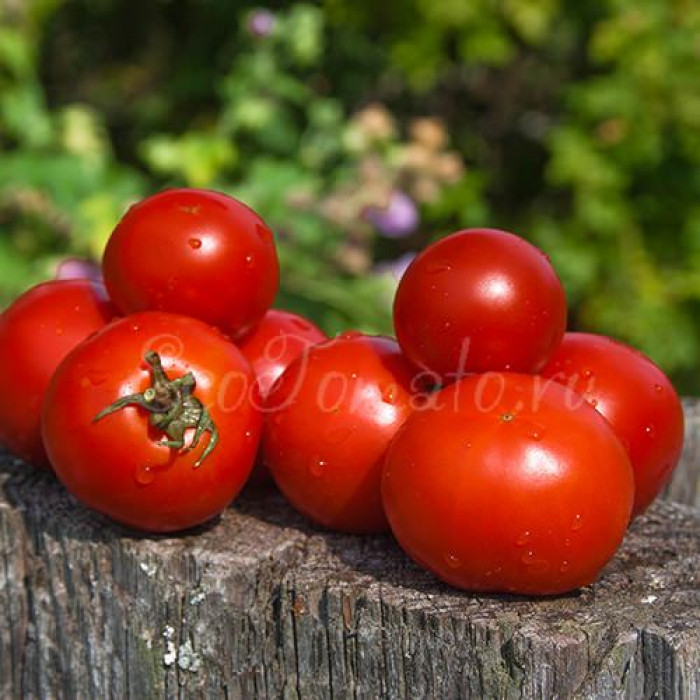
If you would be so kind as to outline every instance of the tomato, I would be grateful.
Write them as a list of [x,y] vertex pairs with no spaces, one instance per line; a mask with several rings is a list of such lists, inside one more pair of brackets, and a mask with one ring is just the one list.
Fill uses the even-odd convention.
[[583,333],[567,333],[560,347],[543,371],[543,375],[565,384],[580,394],[608,420],[629,454],[635,477],[635,497],[632,516],[642,513],[661,491],[670,478],[682,452],[684,435],[684,420],[682,404],[672,384],[659,367],[640,352],[608,337]]
[[[292,312],[273,309],[269,311],[258,326],[239,343],[239,348],[252,366],[261,397],[265,397],[276,380],[293,360],[310,347],[327,339],[326,335],[311,322]],[[271,477],[262,460],[258,460],[249,481],[260,487],[270,485]]]
[[248,335],[238,343],[239,348],[251,365],[262,396],[266,396],[275,380],[279,377],[290,363],[306,349],[327,339],[326,335],[315,325],[299,315],[286,311],[274,309],[268,312],[258,326]]
[[[262,427],[262,417],[250,393],[254,383],[251,369],[236,346],[211,327],[195,319],[162,312],[144,312],[114,322],[76,348],[59,367],[49,387],[43,412],[43,435],[47,451],[57,475],[69,491],[89,507],[137,529],[155,532],[176,531],[199,524],[219,514],[239,492],[252,468]],[[184,448],[159,444],[166,440],[178,442],[177,428],[184,432]],[[192,445],[195,424],[204,428],[197,445]],[[157,380],[156,358],[160,358],[165,376]]]
[[111,320],[117,313],[108,300],[103,286],[89,281],[76,279],[47,282],[34,287],[20,296],[0,315],[0,428],[0,442],[19,456],[40,466],[49,466],[42,443],[40,427],[41,408],[48,384],[56,368],[71,349]]
[[384,507],[393,532],[406,553],[445,582],[466,590],[531,594],[558,594],[590,583],[620,545],[627,527],[633,500],[633,478],[629,460],[619,440],[602,416],[570,389],[537,376],[508,373],[490,373],[466,378],[433,395],[425,410],[414,412],[394,439],[387,453],[382,485]]
[[274,385],[268,397],[265,433],[263,439],[263,456],[277,485],[292,505],[316,523],[335,530],[363,533],[386,530],[387,526],[381,503],[380,480],[384,454],[391,439],[412,410],[413,369],[402,356],[397,344],[392,339],[349,333],[311,348],[291,364]]
[[260,321],[274,300],[279,285],[279,270],[275,246],[271,232],[259,216],[243,204],[221,193],[191,189],[176,189],[161,192],[140,202],[128,210],[110,237],[103,257],[103,269],[106,286],[115,304],[125,313],[149,310],[162,310],[191,316],[217,326],[235,337],[242,336]]
[[398,287],[394,305],[394,322],[397,339],[407,357],[418,366],[436,373],[445,384],[467,373],[502,369],[532,374],[543,367],[561,341],[566,326],[566,304],[564,290],[551,264],[541,251],[526,241],[510,233],[489,229],[475,229],[457,232],[430,245],[409,266]]

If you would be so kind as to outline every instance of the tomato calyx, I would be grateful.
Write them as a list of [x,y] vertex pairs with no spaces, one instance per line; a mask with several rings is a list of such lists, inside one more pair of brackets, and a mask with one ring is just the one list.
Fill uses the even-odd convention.
[[[194,467],[198,468],[216,447],[219,437],[217,428],[208,411],[194,393],[196,386],[196,381],[192,371],[175,380],[169,379],[162,366],[160,356],[154,351],[148,351],[144,358],[150,369],[152,377],[150,386],[142,393],[137,393],[121,397],[101,411],[93,418],[93,423],[128,406],[137,406],[149,412],[149,424],[166,434],[169,439],[161,440],[159,445],[187,452],[196,447],[205,432],[209,432],[209,440],[199,459],[195,462]],[[185,447],[185,431],[189,428],[194,428],[195,432],[189,445]]]

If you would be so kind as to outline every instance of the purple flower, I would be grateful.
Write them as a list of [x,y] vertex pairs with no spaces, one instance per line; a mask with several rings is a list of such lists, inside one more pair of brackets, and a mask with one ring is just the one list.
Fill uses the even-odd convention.
[[419,223],[419,214],[415,202],[403,192],[399,190],[392,192],[387,206],[383,208],[375,207],[368,208],[366,214],[367,218],[380,234],[388,238],[399,238],[408,236],[415,231]]
[[91,261],[86,259],[72,258],[66,258],[58,263],[55,274],[55,279],[59,280],[70,279],[80,279],[84,278],[89,280],[101,282],[103,281],[101,269],[98,265]]
[[276,22],[274,14],[268,10],[263,8],[252,11],[248,17],[246,25],[248,32],[254,37],[259,38],[263,38],[269,35],[273,30]]
[[390,275],[395,282],[398,283],[408,267],[415,258],[416,256],[416,252],[408,252],[395,259],[377,264],[374,268],[374,273],[378,275]]

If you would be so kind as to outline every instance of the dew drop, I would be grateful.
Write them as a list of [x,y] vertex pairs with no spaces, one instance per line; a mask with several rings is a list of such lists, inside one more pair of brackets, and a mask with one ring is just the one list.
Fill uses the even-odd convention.
[[335,428],[330,429],[325,433],[324,438],[325,442],[332,444],[339,444],[345,442],[351,435],[353,431],[349,428],[344,426],[340,426]]
[[528,568],[531,573],[544,573],[550,569],[550,565],[548,561],[542,559],[538,559],[533,561]]
[[244,434],[245,438],[247,439],[251,439],[252,437],[252,431],[248,430],[246,430]]
[[523,554],[520,560],[525,564],[529,566],[536,560],[536,556],[534,550],[529,550]]
[[452,264],[445,262],[438,261],[430,263],[426,266],[426,273],[431,275],[444,273],[452,270]]
[[198,238],[191,238],[188,240],[188,244],[192,249],[196,250],[202,247],[202,241]]
[[587,379],[593,377],[593,371],[589,369],[585,369],[582,373],[582,376]]
[[518,546],[524,546],[531,538],[531,531],[524,531],[516,538],[515,543]]
[[272,233],[267,227],[260,224],[256,224],[256,231],[260,238],[267,242],[271,241],[272,237]]
[[131,329],[134,332],[139,332],[141,329],[141,327],[137,324],[132,324]]
[[254,257],[252,254],[248,254],[245,258],[246,267],[250,269],[254,267],[255,262]]
[[564,541],[564,547],[568,548],[569,547],[571,546],[571,540],[568,538],[567,537]]
[[656,433],[656,430],[654,426],[650,424],[650,425],[645,426],[644,431],[647,436],[647,437],[651,438],[655,437]]
[[583,525],[583,519],[580,514],[576,514],[573,519],[571,525],[571,531],[577,531],[581,529]]
[[655,384],[654,387],[654,391],[659,394],[662,393],[663,389],[663,387],[659,384]]
[[328,465],[327,461],[324,460],[318,457],[313,457],[310,462],[309,466],[309,470],[311,474],[315,477],[321,477],[325,472],[325,470]]
[[465,441],[465,446],[468,450],[469,449],[472,447],[472,443],[468,441],[466,443]]
[[446,552],[443,556],[445,562],[450,568],[455,569],[459,568],[461,565],[459,558],[450,552]]
[[529,437],[533,440],[538,441],[542,440],[544,436],[544,428],[534,428],[528,433],[528,437]]
[[382,391],[381,398],[383,402],[394,406],[397,402],[397,389],[394,385],[390,385]]
[[568,561],[564,560],[561,565],[559,569],[560,573],[565,573],[570,568],[570,564]]
[[135,479],[138,484],[144,486],[151,484],[155,479],[155,470],[151,466],[147,465],[143,465],[136,469],[135,475]]

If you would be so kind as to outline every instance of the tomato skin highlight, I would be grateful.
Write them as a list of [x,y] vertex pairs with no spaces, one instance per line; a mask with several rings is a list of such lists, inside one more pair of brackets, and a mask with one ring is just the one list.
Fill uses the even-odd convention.
[[493,229],[471,229],[454,233],[431,244],[410,264],[399,284],[394,304],[394,324],[397,339],[407,357],[419,367],[435,372],[445,384],[471,372],[506,371],[535,373],[545,365],[563,337],[567,314],[565,294],[557,274],[542,251],[516,235]]
[[106,287],[116,306],[126,313],[150,310],[159,310],[188,315],[219,327],[236,338],[250,331],[262,318],[273,302],[279,285],[279,267],[272,233],[261,218],[252,210],[237,200],[217,192],[193,189],[174,189],[160,192],[131,207],[122,218],[109,239],[103,258],[103,270]]
[[626,531],[633,500],[633,476],[626,452],[605,420],[570,389],[539,377],[508,373],[493,373],[462,379],[433,396],[427,409],[413,412],[388,449],[382,482],[383,503],[392,531],[407,554],[448,584],[470,591],[543,595],[563,593],[591,583],[619,546]]
[[333,530],[357,533],[379,532],[388,529],[381,502],[380,484],[384,455],[390,441],[412,410],[414,370],[401,354],[396,342],[388,338],[358,334],[346,334],[312,347],[289,366],[275,384],[268,397],[263,445],[264,460],[280,490],[295,508],[316,523]]
[[49,467],[41,436],[41,413],[44,397],[52,375],[60,363],[74,347],[116,317],[118,313],[108,300],[104,286],[84,279],[46,281],[30,289],[16,299],[0,316],[0,429],[0,441],[14,453],[40,467]]
[[[251,472],[262,429],[262,416],[249,392],[254,385],[252,371],[238,349],[218,331],[195,319],[162,312],[144,312],[116,321],[77,347],[58,368],[47,393],[43,416],[43,432],[46,449],[59,479],[74,496],[91,508],[133,528],[151,532],[172,532],[201,524],[219,514],[239,492]],[[143,391],[150,385],[151,375],[143,360],[148,349],[159,353],[167,376],[172,380],[192,371],[197,382],[194,394],[207,408],[219,432],[219,444],[199,467],[194,466],[211,436],[205,434],[197,447],[185,452],[156,444],[167,436],[148,425],[148,412],[132,405],[94,422],[96,415],[119,398]],[[185,439],[189,446],[191,429]]]
[[632,517],[639,515],[651,504],[668,482],[681,456],[684,438],[684,415],[681,401],[673,386],[661,369],[639,351],[605,336],[585,333],[567,333],[562,343],[542,373],[564,384],[586,398],[609,422],[629,454],[635,477],[635,499]]

